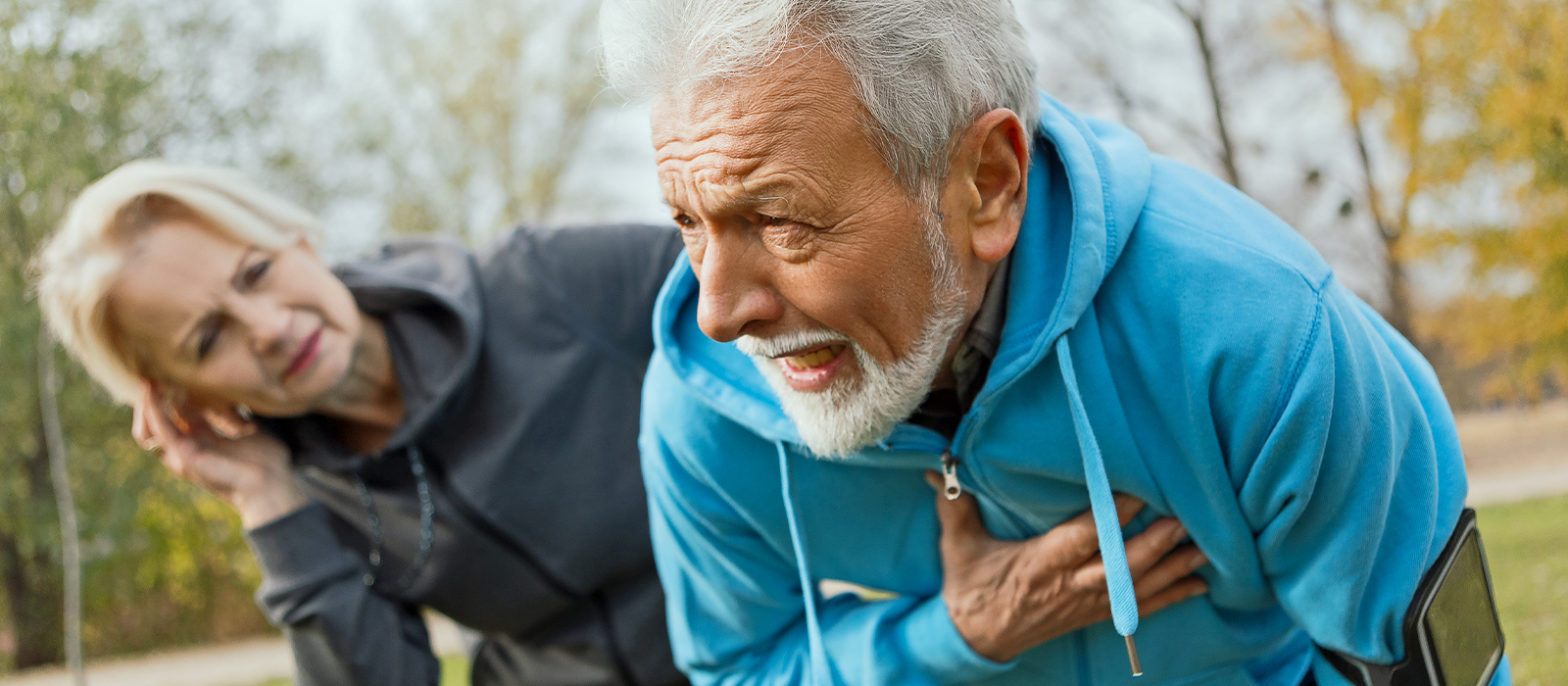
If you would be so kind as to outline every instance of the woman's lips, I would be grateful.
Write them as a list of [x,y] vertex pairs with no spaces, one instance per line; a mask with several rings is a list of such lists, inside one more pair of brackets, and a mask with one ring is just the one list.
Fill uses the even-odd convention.
[[303,341],[282,378],[286,381],[305,369],[315,360],[319,352],[319,342],[322,330],[320,326]]
[[775,359],[786,381],[792,389],[801,392],[815,392],[825,389],[831,382],[839,368],[847,357],[848,346],[843,343],[832,343],[810,347]]

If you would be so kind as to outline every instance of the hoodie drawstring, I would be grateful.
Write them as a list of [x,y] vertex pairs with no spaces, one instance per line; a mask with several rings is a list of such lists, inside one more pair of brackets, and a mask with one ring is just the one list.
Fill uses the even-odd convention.
[[1131,579],[1118,515],[1105,467],[1104,461],[1082,400],[1074,369],[1067,335],[1063,334],[1057,339],[1056,350],[1068,397],[1075,429],[1085,470],[1086,481],[1102,559],[1115,629],[1125,638],[1133,675],[1140,676],[1142,672],[1132,635],[1138,627],[1139,615],[1134,587]]
[[806,626],[808,637],[808,655],[810,660],[812,683],[821,686],[833,684],[827,660],[817,614],[817,592],[812,583],[808,568],[808,562],[802,533],[795,513],[787,449],[782,441],[775,443],[778,456],[785,510],[792,544],[797,562],[797,568],[806,611]]
[[[1126,641],[1133,676],[1141,676],[1142,672],[1132,635],[1138,627],[1139,613],[1119,519],[1102,455],[1079,390],[1067,335],[1058,337],[1056,350],[1069,401],[1075,431],[1084,465],[1086,481],[1102,559],[1115,629]],[[775,442],[779,465],[785,511],[805,606],[809,656],[812,683],[823,686],[833,683],[824,648],[817,611],[817,593],[812,583],[803,535],[795,512],[787,449],[783,441]]]

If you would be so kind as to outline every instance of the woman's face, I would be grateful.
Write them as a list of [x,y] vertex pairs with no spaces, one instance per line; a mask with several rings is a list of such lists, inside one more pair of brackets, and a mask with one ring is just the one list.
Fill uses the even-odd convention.
[[309,412],[350,370],[362,329],[362,318],[348,290],[302,240],[276,252],[238,243],[189,219],[169,219],[150,226],[130,246],[125,264],[109,293],[108,312],[128,351],[142,359],[164,387],[182,389],[193,409],[226,409],[242,403],[263,416],[291,416]]

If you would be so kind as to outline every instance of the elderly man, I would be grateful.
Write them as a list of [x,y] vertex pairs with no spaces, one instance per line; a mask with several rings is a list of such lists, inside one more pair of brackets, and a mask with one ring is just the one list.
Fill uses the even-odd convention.
[[[1287,226],[1231,187],[1156,155],[1123,127],[1081,118],[1035,91],[1026,42],[1007,0],[619,0],[604,15],[609,72],[618,85],[651,96],[658,177],[688,251],[666,282],[655,311],[657,349],[644,386],[643,465],[677,661],[699,683],[1127,683],[1135,629],[1146,683],[1239,684],[1484,682],[1509,680],[1477,546],[1461,516],[1466,485],[1452,418],[1430,368],[1404,339],[1337,281],[1325,262]],[[831,578],[883,592],[823,597],[821,581]],[[1114,622],[1082,626],[1087,607],[1108,601]],[[1481,603],[1456,612],[1445,598],[1478,592]],[[1471,647],[1455,651],[1443,636],[1469,636]],[[1187,535],[1196,546],[1156,555]],[[1063,522],[1089,506],[1094,519]]]

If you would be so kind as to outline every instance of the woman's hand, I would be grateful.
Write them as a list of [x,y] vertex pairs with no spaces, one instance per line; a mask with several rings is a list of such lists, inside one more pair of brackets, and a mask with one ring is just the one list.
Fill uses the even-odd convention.
[[[943,496],[940,478],[932,471],[927,478],[937,490],[937,510],[941,527],[940,552],[944,574],[943,596],[956,629],[977,654],[1002,663],[1047,640],[1110,618],[1104,566],[1098,555],[1098,539],[1091,513],[1086,512],[1034,538],[1022,541],[1003,541],[992,537],[981,521],[978,503],[967,493],[950,502]],[[1179,546],[1186,532],[1173,518],[1161,518],[1126,543],[1126,554],[1141,615],[1146,615],[1205,591],[1206,583],[1191,573],[1208,561],[1192,544]],[[1124,526],[1144,504],[1131,496],[1117,495],[1115,503]]]
[[265,433],[234,425],[232,420],[212,413],[169,405],[153,385],[147,382],[142,396],[134,406],[132,431],[134,439],[145,449],[161,449],[162,463],[177,476],[200,486],[229,502],[239,513],[246,529],[253,529],[302,507],[308,501],[292,477],[289,452],[281,442]]

